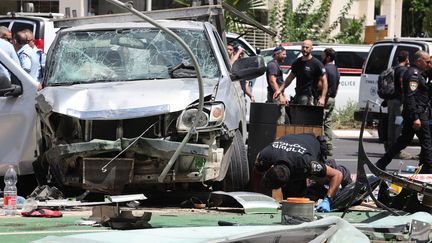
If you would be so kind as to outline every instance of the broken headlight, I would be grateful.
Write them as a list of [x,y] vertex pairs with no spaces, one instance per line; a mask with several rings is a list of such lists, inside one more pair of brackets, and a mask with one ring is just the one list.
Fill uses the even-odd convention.
[[210,104],[206,104],[204,105],[202,113],[198,115],[198,110],[197,106],[189,107],[181,113],[177,121],[177,131],[185,131],[189,130],[193,123],[196,117],[198,117],[196,128],[198,130],[218,126],[222,123],[224,118],[225,112],[224,105],[221,103],[214,103]]

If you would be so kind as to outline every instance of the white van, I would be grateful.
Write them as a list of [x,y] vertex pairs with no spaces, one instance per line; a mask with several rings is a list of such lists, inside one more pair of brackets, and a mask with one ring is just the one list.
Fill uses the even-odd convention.
[[20,15],[18,12],[16,15],[8,16],[0,16],[0,26],[4,26],[8,28],[14,34],[21,30],[28,29],[32,31],[34,36],[34,41],[37,48],[41,50],[45,53],[47,53],[49,48],[54,40],[56,33],[59,29],[54,27],[54,24],[51,18],[32,16],[24,15],[26,16]]
[[432,39],[428,38],[395,38],[376,42],[372,46],[363,71],[360,82],[360,94],[358,102],[358,111],[355,112],[354,116],[355,120],[362,121],[365,107],[368,100],[373,102],[369,104],[368,121],[370,123],[378,123],[378,133],[381,140],[385,141],[385,131],[387,131],[387,108],[381,107],[382,100],[377,93],[377,82],[379,74],[388,68],[397,65],[396,55],[401,51],[408,51],[411,64],[415,52],[419,50],[424,50],[432,54]]
[[[371,46],[367,45],[315,44],[313,48],[312,55],[321,61],[321,55],[326,48],[333,48],[336,52],[335,64],[336,64],[341,75],[339,90],[336,99],[336,108],[343,108],[351,101],[356,102],[359,95],[360,81],[360,77],[363,65],[369,52]],[[301,44],[295,44],[293,45],[283,45],[286,50],[287,57],[282,65],[280,65],[284,75],[284,79],[287,77],[292,64],[297,58],[301,56]],[[267,95],[267,83],[265,75],[256,79],[253,88],[253,93],[256,99],[256,102],[265,102]],[[274,47],[270,49],[266,49],[261,52],[266,62],[272,60],[273,51]],[[286,97],[295,96],[295,79],[292,84],[285,90]]]

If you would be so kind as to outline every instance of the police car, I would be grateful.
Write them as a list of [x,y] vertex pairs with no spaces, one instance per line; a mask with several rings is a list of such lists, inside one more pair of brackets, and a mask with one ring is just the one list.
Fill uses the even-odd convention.
[[363,120],[363,115],[367,101],[373,101],[369,104],[368,121],[370,123],[377,123],[380,140],[384,141],[386,136],[387,126],[387,109],[381,106],[382,100],[377,93],[377,82],[380,73],[393,66],[397,65],[397,54],[401,51],[407,51],[409,54],[410,63],[413,63],[413,57],[415,52],[422,49],[432,55],[432,38],[395,38],[393,39],[384,40],[374,43],[366,61],[364,70],[361,75],[360,84],[360,94],[358,97],[358,110],[354,113],[354,118],[359,121]]
[[54,27],[53,18],[60,18],[62,15],[51,13],[43,14],[45,13],[8,13],[7,16],[0,16],[0,26],[4,26],[8,28],[14,34],[22,30],[27,29],[32,30],[34,37],[34,41],[37,48],[41,50],[46,54],[51,44],[54,40],[56,33],[59,29]]
[[[356,102],[359,95],[360,81],[360,77],[363,65],[369,52],[371,46],[367,45],[353,45],[331,44],[314,44],[312,54],[315,57],[319,60],[321,60],[321,55],[326,48],[333,48],[336,52],[335,63],[341,75],[340,83],[338,93],[336,97],[336,108],[343,108],[351,101]],[[295,43],[293,44],[281,44],[286,50],[287,56],[284,61],[280,66],[284,74],[284,79],[286,78],[293,62],[299,57],[301,57],[301,43]],[[253,94],[256,98],[256,102],[265,102],[267,97],[267,83],[266,76],[262,76],[257,79],[253,87]],[[267,63],[272,60],[273,48],[268,49],[262,50],[261,54]],[[285,90],[285,97],[295,96],[295,79],[292,84]]]

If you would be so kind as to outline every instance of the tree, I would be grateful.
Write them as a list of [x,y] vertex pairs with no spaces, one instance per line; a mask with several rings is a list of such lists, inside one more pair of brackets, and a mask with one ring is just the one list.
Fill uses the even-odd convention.
[[432,15],[431,17],[432,9],[432,0],[405,0],[403,3],[402,32],[402,36],[418,36],[419,33],[423,32],[430,36],[432,35]]
[[[332,42],[336,41],[344,43],[361,43],[361,35],[363,28],[364,18],[351,20],[344,29],[334,38],[330,37],[331,32],[337,28],[345,19],[352,5],[353,0],[348,0],[340,12],[337,20],[331,23],[329,27],[324,28],[325,23],[328,21],[329,13],[332,4],[332,0],[321,0],[317,8],[313,8],[315,0],[302,0],[293,12],[292,1],[290,0],[285,0],[283,6],[276,5],[277,10],[274,9],[271,11],[272,15],[276,15],[271,17],[271,23],[273,28],[281,28],[281,41],[293,42],[308,39],[324,42]],[[277,18],[277,14],[282,11],[284,13],[281,18]],[[276,23],[279,21],[280,23],[279,27]]]
[[362,18],[358,19],[352,19],[350,24],[342,31],[338,34],[336,35],[332,41],[343,44],[358,44],[362,43],[361,39],[362,35],[363,26],[365,19],[364,15]]
[[[236,9],[245,13],[251,17],[254,18],[256,17],[256,9],[265,5],[263,0],[223,0],[223,3],[224,2],[236,8]],[[231,15],[228,11],[225,11],[224,15],[225,23],[225,29],[230,32],[240,32],[244,29],[244,25],[243,24],[238,22],[235,17]],[[191,0],[174,0],[174,2],[178,3],[184,6],[190,6],[191,2]]]

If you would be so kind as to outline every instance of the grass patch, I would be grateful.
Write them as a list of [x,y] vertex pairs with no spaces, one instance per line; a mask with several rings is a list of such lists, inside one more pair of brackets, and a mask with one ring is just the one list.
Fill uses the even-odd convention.
[[360,128],[361,124],[361,122],[355,121],[354,118],[354,113],[357,109],[357,102],[350,100],[349,100],[347,104],[347,105],[342,108],[336,109],[333,111],[332,118],[332,128],[335,129],[345,129]]

